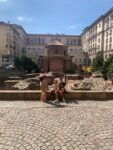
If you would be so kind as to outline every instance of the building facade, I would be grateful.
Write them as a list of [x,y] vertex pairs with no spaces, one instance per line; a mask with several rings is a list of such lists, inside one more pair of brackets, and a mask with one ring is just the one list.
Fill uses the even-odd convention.
[[104,56],[104,60],[108,59],[109,57],[113,52],[113,40],[112,42],[113,36],[113,8],[110,9],[110,10],[103,15],[101,16],[96,20],[89,26],[84,29],[82,34],[81,34],[83,50],[88,53],[89,57],[91,62],[93,62],[95,58],[97,53],[101,50]]
[[50,34],[30,34],[28,35],[29,39],[29,43],[26,48],[26,55],[32,58],[38,63],[39,61],[40,63],[40,58],[44,56],[47,56],[47,51],[46,46],[50,43],[56,41],[58,41],[62,43],[66,46],[68,47],[67,50],[67,54],[72,57],[71,58],[72,62],[78,66],[80,66],[87,65],[88,63],[88,58],[85,52],[83,51],[81,43],[81,36],[67,35],[62,35],[58,34],[54,35]]
[[69,48],[67,48],[67,53],[70,57],[72,62],[77,66],[87,65],[87,63],[86,52],[85,54],[82,48],[81,37],[82,36],[77,35],[73,35],[55,34],[56,35],[50,34],[27,34],[23,27],[19,25],[2,22],[0,22],[0,66],[2,66],[6,64],[12,64],[13,66],[15,56],[20,56],[25,55],[29,57],[39,65],[41,65],[42,56],[43,57],[47,56],[47,48],[46,46],[50,43],[56,41],[58,41],[62,43]]
[[13,66],[14,58],[14,57],[19,55],[20,44],[19,43],[20,39],[20,35],[19,34],[12,25],[8,24],[9,23],[0,22],[0,66],[2,66],[8,64],[12,64]]
[[[43,57],[42,58],[42,68],[47,72],[51,72],[49,71],[56,72],[65,72],[74,66],[72,66],[71,55],[70,57],[67,53],[68,46],[67,46],[62,43],[58,41],[54,41],[50,43],[46,46],[46,49],[47,55]],[[73,69],[75,69],[74,67]]]
[[11,24],[16,31],[18,32],[20,37],[19,42],[20,49],[19,50],[19,56],[26,54],[26,47],[28,44],[28,35],[25,30],[24,30],[22,26],[15,24]]

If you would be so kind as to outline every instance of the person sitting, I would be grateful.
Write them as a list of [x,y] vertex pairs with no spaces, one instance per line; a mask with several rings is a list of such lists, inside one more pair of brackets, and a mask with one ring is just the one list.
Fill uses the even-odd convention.
[[62,78],[60,78],[60,80],[58,84],[58,93],[61,97],[64,103],[65,101],[65,95],[66,91],[65,86],[66,85],[65,80],[64,82]]
[[52,97],[53,101],[55,98],[55,101],[58,101],[58,81],[56,80],[54,80],[54,82],[52,86],[51,85],[51,90],[50,91],[53,98]]
[[66,85],[62,78],[60,78],[59,83],[57,80],[56,84],[56,88],[55,93],[56,98],[54,102],[56,103],[60,101],[60,97],[64,103],[65,101],[65,97],[64,99],[65,95],[65,91],[66,93],[65,86]]

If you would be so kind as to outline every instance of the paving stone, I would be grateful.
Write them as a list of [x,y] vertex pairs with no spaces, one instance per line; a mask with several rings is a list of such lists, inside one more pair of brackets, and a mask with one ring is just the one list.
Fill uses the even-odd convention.
[[10,102],[6,101],[0,101],[0,150],[113,150],[113,100],[109,101],[78,101],[78,104],[73,102],[64,104],[63,103],[59,104],[61,107],[57,107],[51,104],[46,103],[44,104],[37,101],[14,101]]

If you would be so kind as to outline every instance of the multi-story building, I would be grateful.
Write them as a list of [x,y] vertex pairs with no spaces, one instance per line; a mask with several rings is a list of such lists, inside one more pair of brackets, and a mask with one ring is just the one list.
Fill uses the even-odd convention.
[[103,47],[104,56],[105,60],[108,59],[111,54],[113,54],[113,8],[111,9],[106,13],[105,13],[103,21],[104,25],[103,27],[104,31]]
[[20,39],[19,43],[20,41],[19,45],[20,47],[19,52],[19,56],[27,54],[26,53],[26,47],[28,44],[28,36],[26,32],[23,28],[22,26],[15,24],[10,24],[14,27],[12,28],[16,28],[14,29],[19,33],[20,37]]
[[13,26],[7,23],[1,22],[0,23],[0,66],[2,66],[6,64],[13,64],[14,60],[14,57],[17,56],[18,56],[18,52],[20,47],[19,48],[19,43],[20,35],[15,29],[14,27],[13,29]]
[[32,58],[37,62],[40,62],[40,57],[48,55],[47,54],[46,46],[50,43],[54,41],[58,41],[62,43],[67,46],[68,46],[68,47],[67,51],[68,55],[72,57],[72,62],[78,66],[86,65],[88,64],[88,60],[86,56],[86,52],[85,54],[82,48],[81,42],[81,38],[80,36],[72,35],[62,35],[58,34],[54,35],[50,34],[28,34],[29,39],[29,43],[26,48],[26,55]]
[[94,59],[95,59],[96,55],[99,51],[102,51],[104,55],[104,59],[106,60],[111,54],[112,52],[113,54],[112,48],[113,50],[113,41],[112,43],[113,35],[113,8],[110,9],[110,10],[103,15],[101,16],[96,20],[89,26],[84,29],[82,35],[81,34],[82,42],[83,50],[88,53],[89,57],[92,63]]

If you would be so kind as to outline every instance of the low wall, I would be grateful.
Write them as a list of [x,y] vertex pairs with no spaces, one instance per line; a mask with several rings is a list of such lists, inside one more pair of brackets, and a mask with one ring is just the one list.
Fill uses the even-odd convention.
[[[99,91],[101,92],[95,91],[73,91],[75,92],[70,92],[66,93],[66,99],[69,100],[112,100],[113,98],[113,92],[107,92]],[[27,90],[22,91],[14,90],[16,91],[10,90],[0,90],[0,100],[39,100],[40,98],[40,91]],[[52,99],[52,97],[50,93],[51,92],[48,92],[48,96],[47,99],[50,100]]]

